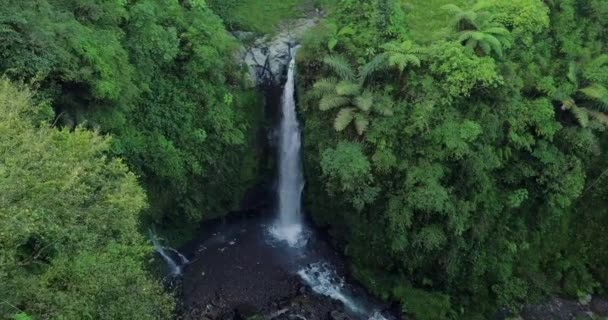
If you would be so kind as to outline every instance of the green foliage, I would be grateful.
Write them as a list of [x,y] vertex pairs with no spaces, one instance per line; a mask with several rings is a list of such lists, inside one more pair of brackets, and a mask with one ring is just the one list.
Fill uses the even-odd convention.
[[323,175],[332,181],[336,181],[336,184],[328,184],[326,188],[330,194],[345,193],[352,195],[352,203],[357,209],[361,210],[366,203],[370,203],[375,199],[377,191],[372,186],[373,179],[372,179],[370,162],[362,151],[361,145],[349,142],[340,142],[335,149],[327,149],[323,152],[321,160],[321,166]]
[[[603,1],[590,0],[544,1],[531,0],[459,1],[403,1],[401,19],[381,26],[362,20],[363,11],[355,12],[353,2],[344,0],[328,19],[357,31],[340,41],[331,54],[332,68],[324,68],[324,36],[320,33],[306,40],[299,60],[304,128],[307,205],[315,220],[344,244],[357,278],[378,296],[401,303],[405,312],[417,319],[488,319],[504,308],[517,312],[524,303],[534,303],[548,295],[565,295],[575,299],[584,294],[606,294],[608,256],[604,228],[608,214],[605,208],[606,158],[602,151],[606,143],[606,94],[608,90],[605,21],[600,16],[608,10]],[[370,117],[363,135],[349,134],[347,128],[370,103],[360,93],[369,91],[390,106],[390,117]],[[373,197],[360,206],[366,188],[373,190]],[[359,1],[358,6],[372,9],[374,1]],[[328,117],[326,110],[337,110],[338,117]]]
[[450,298],[444,294],[436,293],[430,293],[426,291],[405,286],[400,286],[394,289],[394,295],[400,298],[403,303],[404,311],[415,316],[416,319],[425,320],[434,320],[449,319],[451,314]]
[[54,121],[60,126],[70,129],[80,125],[113,135],[111,153],[122,157],[146,187],[151,203],[146,220],[164,225],[168,229],[177,226],[194,226],[199,220],[223,214],[236,207],[257,169],[253,147],[255,128],[260,121],[261,105],[258,96],[248,89],[242,68],[229,58],[237,47],[235,39],[225,30],[223,23],[202,1],[153,0],[131,1],[100,1],[46,0],[33,2],[10,0],[0,11],[0,40],[2,47],[0,70],[14,78],[37,81],[42,95],[48,96],[57,117]]
[[293,18],[297,17],[300,13],[299,7],[306,5],[305,1],[301,0],[269,1],[261,0],[207,0],[208,6],[221,17],[230,30],[236,30],[251,31],[261,33],[272,33],[276,31],[279,24]]
[[168,317],[172,311],[172,299],[162,292],[162,288],[146,274],[144,262],[151,252],[138,231],[139,214],[146,205],[146,198],[135,177],[120,160],[109,156],[110,139],[79,127],[72,131],[53,128],[41,120],[51,114],[48,104],[36,103],[29,90],[14,86],[6,80],[0,80],[0,155],[3,160],[0,164],[0,218],[3,222],[0,226],[0,281],[3,285],[0,289],[0,316],[9,317],[17,308],[36,318],[80,319],[83,315],[101,319],[131,318],[156,319]]
[[[319,110],[324,111],[340,108],[334,120],[334,129],[339,132],[344,131],[352,122],[358,135],[363,135],[369,126],[370,119],[374,113],[387,116],[392,113],[391,107],[381,94],[364,88],[365,77],[355,73],[354,69],[344,57],[329,55],[323,61],[338,78],[326,78],[318,80],[313,86],[313,95],[319,99]],[[369,70],[367,65],[362,69]]]

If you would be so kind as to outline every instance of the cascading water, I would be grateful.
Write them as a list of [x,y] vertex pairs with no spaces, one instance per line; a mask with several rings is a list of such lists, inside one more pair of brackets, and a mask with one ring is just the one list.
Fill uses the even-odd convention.
[[287,242],[290,246],[295,247],[304,245],[306,241],[303,231],[303,227],[301,213],[301,195],[304,185],[301,160],[301,142],[300,129],[296,113],[295,92],[295,53],[289,64],[287,78],[284,89],[282,99],[282,117],[279,132],[279,159],[278,208],[279,215],[278,219],[271,228],[271,232],[276,239]]
[[[282,99],[282,117],[279,130],[279,171],[278,194],[278,220],[271,226],[270,232],[275,239],[287,242],[290,247],[301,248],[306,245],[308,236],[304,229],[301,214],[301,195],[304,187],[301,159],[301,139],[300,128],[296,114],[295,91],[295,55],[289,63],[287,78],[284,88]],[[297,273],[316,293],[330,297],[343,303],[347,309],[365,319],[376,320],[385,320],[381,313],[373,311],[363,305],[359,299],[355,298],[344,284],[344,280],[338,277],[334,269],[330,264],[317,262],[300,268]]]
[[343,303],[346,308],[353,313],[364,319],[373,320],[388,320],[379,311],[369,306],[365,306],[362,301],[350,293],[343,279],[339,277],[334,269],[330,264],[317,262],[309,265],[299,270],[298,274],[306,284],[310,286],[315,293],[330,297]]
[[[172,248],[166,248],[160,244],[155,234],[150,230],[149,231],[150,239],[156,251],[166,263],[169,269],[172,276],[180,276],[182,272],[182,266],[190,262],[183,254]],[[179,264],[175,261],[167,251],[168,250],[174,252],[179,258],[181,263]]]

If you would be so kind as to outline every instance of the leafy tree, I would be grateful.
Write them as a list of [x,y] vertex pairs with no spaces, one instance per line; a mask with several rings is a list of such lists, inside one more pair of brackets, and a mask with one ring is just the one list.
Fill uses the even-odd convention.
[[143,263],[152,250],[144,241],[138,230],[139,215],[146,205],[145,196],[135,177],[120,160],[109,156],[110,140],[96,133],[79,128],[74,131],[54,129],[46,123],[52,113],[47,103],[37,103],[29,89],[14,86],[4,78],[0,83],[0,153],[3,160],[0,164],[0,218],[3,222],[0,226],[0,281],[4,284],[0,289],[0,315],[6,318],[20,310],[35,318],[54,318],[77,319],[85,315],[101,319],[131,318],[152,319],[169,317],[172,310],[172,301],[146,272]]
[[[132,1],[64,0],[20,1],[10,0],[0,10],[0,40],[2,48],[0,70],[12,78],[39,83],[41,94],[49,96],[59,127],[72,128],[81,125],[113,135],[111,150],[113,154],[124,158],[127,164],[140,178],[147,191],[151,204],[148,210],[147,221],[164,225],[168,229],[185,226],[189,229],[202,219],[225,213],[237,206],[256,170],[253,133],[260,122],[261,110],[259,96],[248,89],[244,71],[235,61],[225,58],[237,49],[237,42],[225,29],[222,21],[202,1],[152,0]],[[209,179],[220,175],[224,179]]]
[[[604,58],[607,39],[604,1],[588,0],[541,1],[531,0],[501,0],[469,2],[461,1],[442,10],[436,1],[411,0],[404,6],[405,16],[402,22],[387,20],[386,30],[398,30],[397,25],[407,28],[376,41],[368,36],[385,33],[361,18],[364,13],[354,11],[354,1],[337,1],[345,7],[328,17],[358,30],[331,54],[352,62],[376,61],[358,71],[349,63],[333,63],[330,78],[322,67],[322,56],[305,42],[299,60],[302,111],[307,185],[306,204],[314,219],[344,245],[356,277],[377,296],[401,303],[406,315],[429,319],[488,319],[504,308],[517,313],[524,304],[537,302],[549,295],[563,295],[575,298],[588,293],[606,295],[605,267],[608,256],[601,225],[608,216],[603,208],[606,159],[601,147],[606,143],[602,102],[608,82]],[[357,108],[352,99],[365,91],[380,92],[393,107],[391,117],[373,117],[363,135],[344,135],[334,129],[336,120],[318,107]],[[453,36],[448,40],[440,30],[429,30],[446,20],[441,11],[451,12]],[[589,119],[587,127],[574,125],[573,108],[565,103],[571,100]],[[394,69],[388,67],[388,51],[375,52],[390,45],[392,54],[400,55]],[[344,81],[342,92],[351,87],[353,94],[337,94],[337,85]],[[555,97],[562,92],[569,100]],[[380,3],[370,0],[356,4]],[[564,104],[571,112],[559,110]],[[423,53],[409,52],[419,48]],[[391,69],[397,72],[375,72]],[[402,44],[405,50],[394,48]]]

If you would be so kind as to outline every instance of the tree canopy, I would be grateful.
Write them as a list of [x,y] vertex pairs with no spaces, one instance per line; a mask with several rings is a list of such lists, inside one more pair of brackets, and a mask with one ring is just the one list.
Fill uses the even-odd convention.
[[[402,303],[404,312],[418,319],[486,319],[503,307],[516,313],[524,303],[536,301],[552,293],[576,298],[588,294],[606,294],[606,254],[605,235],[597,231],[608,220],[608,212],[604,207],[605,154],[600,151],[605,144],[606,44],[605,19],[600,18],[607,8],[603,1],[585,0],[551,1],[437,1],[339,0],[328,18],[332,28],[321,26],[307,38],[300,53],[300,91],[306,93],[302,101],[308,191],[306,205],[318,224],[327,225],[335,236],[346,243],[346,254],[352,258],[356,276],[377,294]],[[350,96],[338,95],[339,80],[348,74],[319,66],[340,55],[351,70],[360,70],[366,75],[365,90],[383,93],[392,107],[390,116],[374,118],[365,128],[364,136],[353,130],[341,130],[354,116],[327,117],[325,107],[351,105]],[[347,27],[357,31],[346,34],[330,48],[323,44],[335,37],[331,30]],[[373,18],[389,15],[382,23]]]
[[80,319],[84,316],[101,319],[133,318],[144,319],[156,319],[170,317],[173,301],[146,271],[144,262],[152,251],[138,232],[139,216],[146,205],[146,198],[133,173],[129,172],[124,163],[109,155],[110,139],[79,127],[74,131],[52,128],[47,121],[52,112],[48,103],[38,103],[29,89],[15,86],[4,78],[0,83],[0,189],[0,286],[0,314],[4,319],[21,312],[40,319]]

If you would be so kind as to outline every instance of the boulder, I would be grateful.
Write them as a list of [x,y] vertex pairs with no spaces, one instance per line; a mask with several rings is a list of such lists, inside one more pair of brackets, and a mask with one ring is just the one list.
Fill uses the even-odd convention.
[[608,300],[595,297],[594,297],[591,302],[590,304],[590,308],[592,312],[599,316],[606,317],[608,317]]
[[252,33],[246,32],[235,32],[234,35],[242,41],[244,45],[240,52],[241,58],[248,67],[250,72],[252,81],[257,85],[267,84],[265,83],[279,84],[293,54],[293,50],[297,47],[304,33],[318,22],[318,17],[313,17],[309,18],[304,18],[292,21],[288,24],[285,24],[277,35],[271,37],[267,35],[256,39]]

